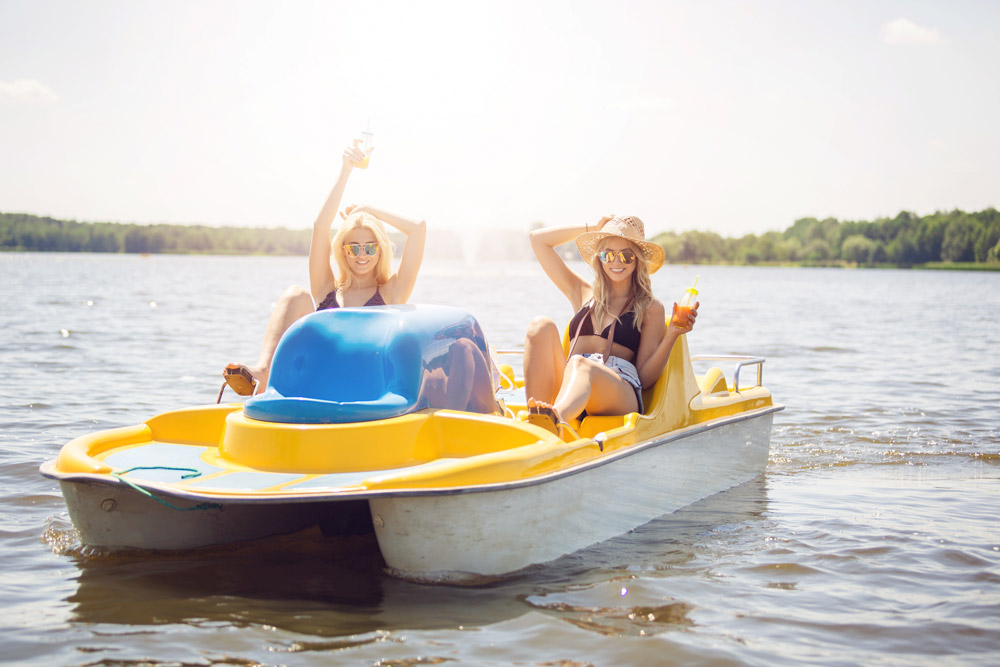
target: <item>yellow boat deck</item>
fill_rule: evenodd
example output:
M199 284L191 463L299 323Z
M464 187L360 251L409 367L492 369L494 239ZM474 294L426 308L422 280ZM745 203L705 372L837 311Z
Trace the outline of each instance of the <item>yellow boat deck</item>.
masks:
M574 425L580 438L567 443L546 430L519 419L432 409L384 420L344 424L287 424L250 420L244 415L241 404L198 407L161 414L142 424L90 434L73 440L61 450L54 470L56 474L114 476L145 487L187 496L258 500L398 492L459 489L524 482L563 473L612 457L643 443L677 437L706 423L772 407L771 394L761 385L745 388L729 387L720 369L714 368L697 378L694 374L685 338L680 338L659 381L644 394L647 413L621 416L589 416ZM524 406L508 405L516 414Z

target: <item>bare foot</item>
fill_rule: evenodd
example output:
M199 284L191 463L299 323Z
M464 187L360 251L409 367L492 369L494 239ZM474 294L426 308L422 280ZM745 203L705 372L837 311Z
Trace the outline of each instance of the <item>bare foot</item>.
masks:
M557 409L552 405L546 402L537 400L529 397L527 404L529 411L529 423L541 426L551 431L567 442L581 439L578 433L571 427L569 423L562 419Z
M562 421L563 421L552 404L532 398L528 398L527 405L530 413L546 415L552 418L553 422L557 424Z

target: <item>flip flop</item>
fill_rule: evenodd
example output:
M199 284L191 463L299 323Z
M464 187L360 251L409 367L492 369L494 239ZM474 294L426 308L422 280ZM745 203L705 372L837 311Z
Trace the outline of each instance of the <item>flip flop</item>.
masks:
M248 396L253 394L256 388L257 382L245 366L237 363L230 363L224 368L223 375L225 382L224 388L227 384L237 395L244 396Z

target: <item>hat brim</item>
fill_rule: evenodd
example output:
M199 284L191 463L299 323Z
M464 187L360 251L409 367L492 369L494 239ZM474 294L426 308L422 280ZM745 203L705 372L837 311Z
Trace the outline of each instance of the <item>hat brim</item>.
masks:
M606 238L613 237L625 240L633 244L640 249L646 260L649 274L654 273L661 268L665 260L665 253L662 247L654 242L643 240L638 240L622 234L595 231L582 233L576 239L576 244L583 260L589 264L598 251L601 241Z

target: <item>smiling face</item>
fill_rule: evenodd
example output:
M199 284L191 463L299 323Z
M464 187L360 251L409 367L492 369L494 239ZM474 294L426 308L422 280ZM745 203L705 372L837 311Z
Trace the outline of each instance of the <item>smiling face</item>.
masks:
M393 264L393 249L382 222L370 214L362 212L356 212L349 215L331 239L331 258L336 265L335 276L338 288L348 289L353 280L364 277L373 278L378 285L385 285L391 278L391 268ZM349 244L359 244L363 251L357 256L343 247ZM377 251L369 256L363 249L365 243L377 243Z
M381 248L373 255L367 255L363 249L357 256L342 246L341 251L346 258L347 266L355 276L360 277L374 271L378 263L381 253ZM367 227L359 226L350 230L343 240L342 245L359 244L362 248L369 243L378 243L373 231Z
M634 254L638 254L638 249L631 243L625 239L612 237L602 244L601 251L612 251L615 255L613 262L607 263L601 262L601 267L604 273L612 282L617 283L624 281L631 281L632 275L636 269L638 258L634 259L630 264L623 263L618 255L621 251L628 251Z

